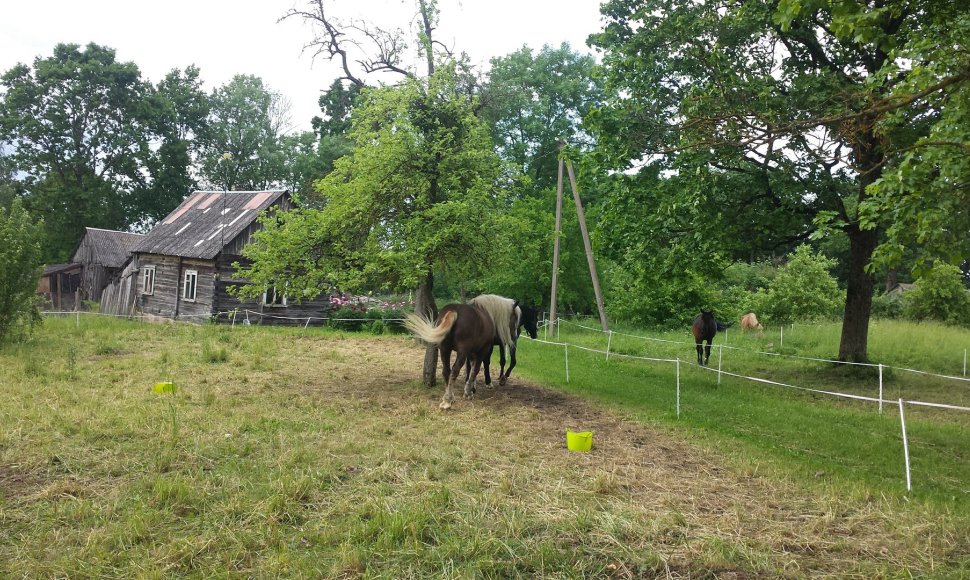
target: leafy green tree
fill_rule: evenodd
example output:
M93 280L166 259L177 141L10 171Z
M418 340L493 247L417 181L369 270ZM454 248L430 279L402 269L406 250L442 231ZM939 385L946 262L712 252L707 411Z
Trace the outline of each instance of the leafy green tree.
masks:
M124 230L142 212L132 192L144 184L143 163L149 155L149 129L146 125L144 99L149 89L135 64L117 62L114 50L91 43L82 50L77 44L59 44L51 57L35 59L32 67L21 63L4 73L0 81L5 90L0 106L0 141L16 145L13 157L17 170L25 173L25 203L34 215L43 216L46 229L51 235L45 247L47 259L65 260L87 226Z
M150 183L140 192L142 213L140 217L150 223L162 219L182 202L185 196L197 186L193 173L195 161L199 156L199 144L206 131L209 108L208 96L202 89L198 68L191 66L182 71L173 69L151 91L146 103L150 109L150 119L157 146L147 163L147 168L151 178Z
M915 288L905 295L904 308L904 316L918 321L927 320L935 320L952 325L970 326L970 294L962 283L962 274L958 267L938 260L925 275L917 280Z
M204 134L199 163L201 176L207 187L234 190L258 190L279 186L286 181L285 158L280 146L280 140L286 127L286 103L280 94L266 87L260 78L249 75L236 75L229 83L214 90L210 98L208 128Z
M42 255L43 224L32 220L19 199L14 199L9 208L0 207L0 343L17 335L40 321L36 294L38 281L43 270Z
M331 284L344 288L376 287L402 289L422 284L430 293L435 270L463 267L470 277L489 264L490 237L495 228L495 216L505 202L496 186L500 168L485 127L474 114L474 100L456 90L454 70L443 66L426 81L410 78L398 86L364 90L353 114L353 153L338 160L334 171L316 184L325 205L322 210L300 209L263 222L266 227L247 248L245 255L254 262L242 274L254 283L247 291L258 292L264 286L284 280L295 297L310 298L330 289Z
M602 79L595 73L596 65L593 56L573 51L567 42L556 48L546 45L536 54L526 46L507 56L492 58L487 81L482 88L482 116L491 126L493 138L502 157L514 165L518 173L525 177L526 193L556 187L560 141L568 144L575 153L589 150L593 144L591 135L582 128L582 120L594 106L598 106L603 100Z
M951 98L964 91L970 76L965 66L928 66L927 40L952 53L947 63L966 62L966 7L946 0L891 0L876 3L859 0L779 0L715 4L681 0L612 0L603 5L606 29L592 40L603 50L612 101L594 115L604 159L615 169L628 170L635 164L661 157L666 170L694 179L694 187L671 188L666 196L677 211L690 211L698 201L725 223L763 229L772 237L803 237L812 230L796 226L813 219L816 227L841 229L848 239L847 292L839 359L866 360L868 324L874 282L868 268L882 232L898 219L892 203L877 205L863 213L873 193L868 187L901 163L899 157L929 135L933 118L953 116ZM728 227L720 238L729 241L734 230ZM698 200L694 195L696 188L710 193Z
M797 321L813 321L837 316L839 310L844 302L844 296L830 270L835 266L835 262L819 253L813 253L809 245L802 245L791 255L788 262L769 283L758 307L766 320L775 323L789 323Z

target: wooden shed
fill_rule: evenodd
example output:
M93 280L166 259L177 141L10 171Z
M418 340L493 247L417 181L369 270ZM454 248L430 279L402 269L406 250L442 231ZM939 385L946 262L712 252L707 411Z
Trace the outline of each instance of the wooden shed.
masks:
M41 295L43 300L43 309L48 310L73 310L79 305L82 270L81 264L54 264L46 266L38 283L37 293Z
M131 310L158 317L199 322L212 319L227 321L235 313L238 322L247 319L253 324L305 324L308 317L326 317L330 310L329 295L298 304L288 298L282 289L268 288L258 300L242 301L229 293L229 287L246 284L246 280L235 278L234 262L247 263L241 251L261 226L256 219L262 214L291 209L292 201L288 191L196 191L133 246L133 264L128 266ZM137 281L131 282L130 275L137 275ZM120 298L118 304L127 304L127 300Z
M122 269L131 257L131 251L134 246L145 235L89 227L85 229L85 233L74 252L71 261L82 266L80 285L82 299L100 302L105 288L108 284Z

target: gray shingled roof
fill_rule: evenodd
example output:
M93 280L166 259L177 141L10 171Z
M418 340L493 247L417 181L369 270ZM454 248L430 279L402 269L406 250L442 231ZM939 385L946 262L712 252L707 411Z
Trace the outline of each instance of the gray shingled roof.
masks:
M84 237L78 247L84 244L91 248L96 262L106 267L119 268L129 259L133 246L145 237L141 234L86 227ZM77 248L71 261L77 262Z
M206 259L212 259L230 242L243 231L258 217L259 213L280 200L286 190L241 192L237 191L196 191L138 242L131 251L138 252Z

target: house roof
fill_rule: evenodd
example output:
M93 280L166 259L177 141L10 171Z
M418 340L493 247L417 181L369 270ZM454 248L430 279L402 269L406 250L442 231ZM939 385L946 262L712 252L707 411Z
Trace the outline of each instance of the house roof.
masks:
M262 191L197 191L192 194L136 244L132 251L142 253L148 253L195 258L212 259L230 242L253 222L262 211L279 201L287 192L283 189Z
M145 236L141 234L87 227L84 236L72 256L72 262L80 262L78 252L83 244L87 244L91 249L94 256L96 257L94 261L106 267L117 268L123 266L130 256L133 246Z
M43 276L47 276L53 274L68 271L75 269L80 270L81 265L74 263L69 263L67 264L52 264L44 266Z

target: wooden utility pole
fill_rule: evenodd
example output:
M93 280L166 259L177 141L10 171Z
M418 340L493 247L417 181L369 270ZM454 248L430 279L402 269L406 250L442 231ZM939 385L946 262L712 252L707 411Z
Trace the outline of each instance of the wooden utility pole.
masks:
M564 161L560 155L558 169L557 190L555 223L553 265L552 268L552 282L550 316L550 328L555 336L556 325L558 324L557 315L557 293L560 247L561 225L563 190L563 171ZM563 145L560 142L560 152Z
M592 282L599 315L602 328L604 332L608 332L609 328L598 278L594 257L592 251L583 208L581 202L571 161L566 160L566 165L576 208Z
M564 163L567 169L576 209L593 286L601 324L604 331L609 331L608 321L606 316L605 309L585 219L585 215L580 198L572 165L570 161L564 159L562 152L565 144L560 141L560 153L557 184L556 215L554 245L551 299L550 310L550 324L552 332L556 331L557 317L557 293L560 247L563 191L563 171Z

